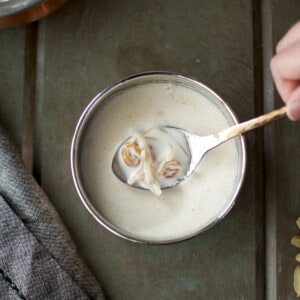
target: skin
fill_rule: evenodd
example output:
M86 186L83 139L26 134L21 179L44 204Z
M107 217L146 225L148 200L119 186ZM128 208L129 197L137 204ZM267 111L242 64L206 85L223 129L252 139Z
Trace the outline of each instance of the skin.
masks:
M280 95L287 106L287 111L288 117L292 120L300 120L300 22L298 22L293 26L289 30L278 43L276 49L276 53L271 61L271 70L274 80L277 89Z

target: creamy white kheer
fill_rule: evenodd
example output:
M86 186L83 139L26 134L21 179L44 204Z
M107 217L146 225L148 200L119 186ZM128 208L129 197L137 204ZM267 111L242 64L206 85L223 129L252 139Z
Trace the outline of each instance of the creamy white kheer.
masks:
M121 182L113 173L111 163L118 146L129 137L131 128L143 131L155 126L167 125L182 128L199 135L207 135L225 129L230 125L226 119L216 105L198 92L187 87L170 82L149 82L109 95L107 99L98 104L81 135L81 149L78 155L79 166L85 193L91 204L104 218L117 229L133 238L151 241L169 241L191 236L210 224L227 206L236 190L241 168L236 139L231 140L211 151L206 155L193 175L175 187L165 189L159 198L149 191L131 187Z

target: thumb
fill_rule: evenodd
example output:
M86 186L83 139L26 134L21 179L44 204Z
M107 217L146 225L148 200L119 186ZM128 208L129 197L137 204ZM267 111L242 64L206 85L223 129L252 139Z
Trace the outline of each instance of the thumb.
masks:
M296 88L290 96L287 102L287 114L290 119L295 121L296 120L300 120L300 86Z

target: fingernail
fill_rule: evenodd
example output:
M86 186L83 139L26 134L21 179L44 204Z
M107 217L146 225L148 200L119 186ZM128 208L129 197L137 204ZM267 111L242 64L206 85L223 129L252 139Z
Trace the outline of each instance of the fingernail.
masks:
M300 101L293 101L288 103L287 112L288 117L292 120L300 120Z

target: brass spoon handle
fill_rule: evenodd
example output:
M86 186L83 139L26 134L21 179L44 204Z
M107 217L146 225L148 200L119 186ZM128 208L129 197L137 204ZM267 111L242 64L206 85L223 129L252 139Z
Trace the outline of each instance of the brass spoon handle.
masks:
M285 106L281 108L268 113L253 119L241 123L233 126L224 130L219 133L219 137L222 141L221 143L226 141L239 135L251 130L262 126L265 125L270 122L274 121L283 117L286 116L287 111L287 107Z

